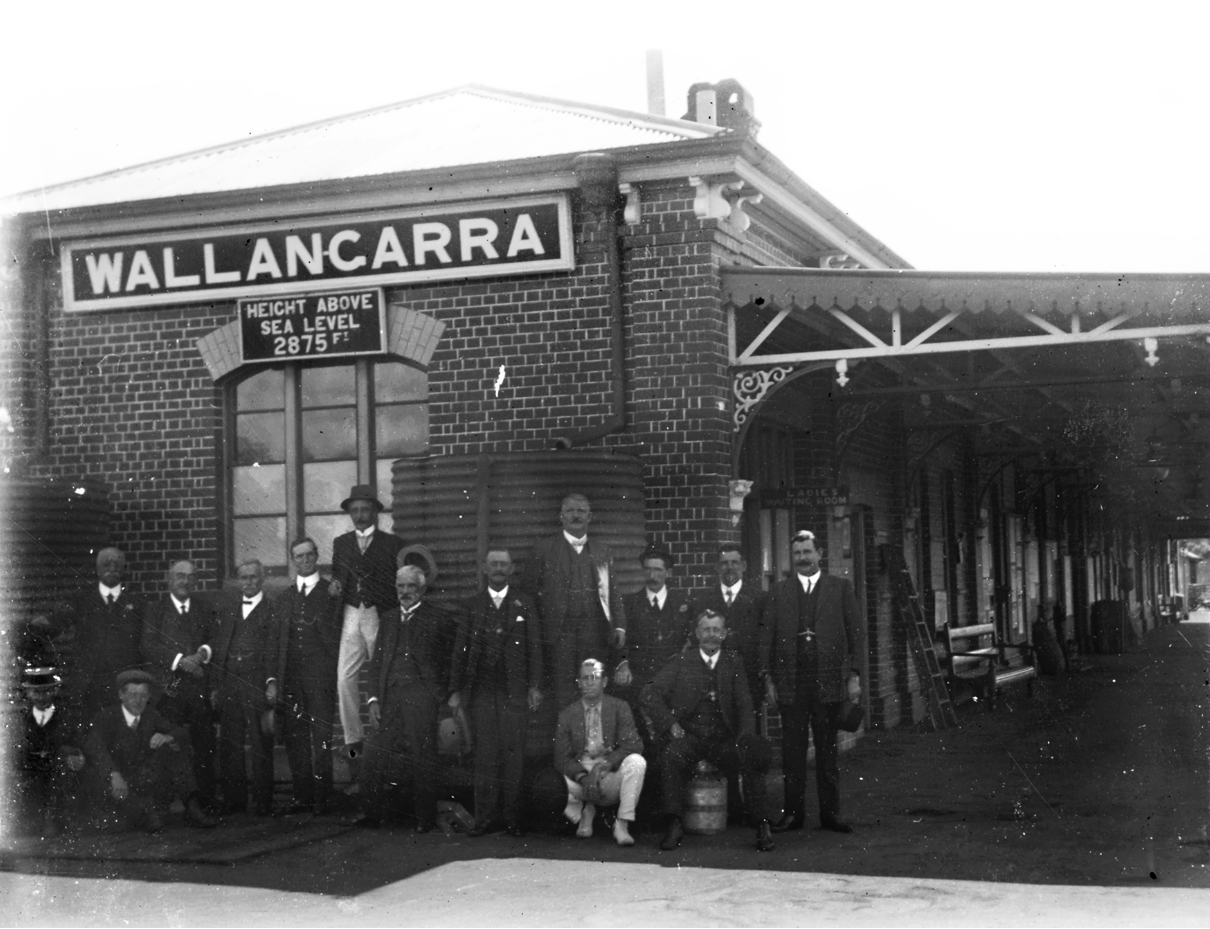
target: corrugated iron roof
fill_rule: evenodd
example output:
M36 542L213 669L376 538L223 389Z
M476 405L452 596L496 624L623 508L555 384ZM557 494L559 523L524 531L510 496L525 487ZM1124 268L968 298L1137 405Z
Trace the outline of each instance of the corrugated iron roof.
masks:
M469 85L449 91L44 188L0 201L0 213L53 210L450 167L705 138L722 130L698 123Z

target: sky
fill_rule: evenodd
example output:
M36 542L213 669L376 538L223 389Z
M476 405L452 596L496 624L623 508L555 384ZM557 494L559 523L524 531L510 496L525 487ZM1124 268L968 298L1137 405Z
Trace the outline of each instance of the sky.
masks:
M176 4L117 1L9 4L0 21L0 197L471 83L646 112L646 52L662 51L668 116L683 116L690 84L735 77L754 97L761 142L805 181L915 267L928 270L1210 273L1210 174L1205 153L1210 5L1159 0L1148 3L834 2L672 2L391 3L229 2Z

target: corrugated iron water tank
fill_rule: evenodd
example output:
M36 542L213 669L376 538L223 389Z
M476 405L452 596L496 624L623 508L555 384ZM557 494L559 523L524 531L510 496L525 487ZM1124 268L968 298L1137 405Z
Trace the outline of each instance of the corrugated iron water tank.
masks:
M439 595L452 598L468 596L482 588L480 566L489 541L509 548L522 577L535 541L559 532L561 500L570 493L584 493L592 507L589 536L607 543L613 553L618 587L624 594L642 587L643 577L637 558L645 546L643 462L635 456L596 450L560 450L497 455L457 455L404 458L393 463L392 482L394 531L407 541L422 543L432 551L439 567Z

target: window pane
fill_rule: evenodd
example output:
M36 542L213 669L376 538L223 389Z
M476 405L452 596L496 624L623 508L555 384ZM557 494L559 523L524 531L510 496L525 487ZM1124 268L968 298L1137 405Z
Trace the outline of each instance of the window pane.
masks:
M332 558L332 547L334 538L351 530L352 524L347 514L342 512L333 514L306 515L306 529L305 534L315 539L320 548L320 562L324 564L331 564ZM344 499L344 494L335 501Z
M301 383L302 405L305 408L351 404L356 402L354 366L349 365L344 366L306 367L301 369Z
M237 407L240 411L278 409L284 409L284 396L285 372L281 369L267 369L240 382L236 387Z
M284 567L286 563L286 517L272 517L240 518L234 520L234 560L236 564L247 558L257 558L267 567Z
M232 469L233 483L232 501L234 515L239 516L269 513L284 513L286 509L285 478L284 464L263 466L237 467Z
M236 463L240 465L251 465L257 463L277 463L285 461L285 417L283 412L242 414L236 417Z
M379 406L375 408L376 428L376 447L378 455L398 456L424 453L427 449L428 425L428 403L414 403Z
M312 410L303 413L302 424L303 459L309 461L355 458L357 454L356 441L357 439L355 408L340 408L328 410Z
M357 470L356 461L331 462L304 464L303 471L304 509L308 512L320 512L338 510L340 502L347 497L351 489L357 482Z
M386 509L380 514L379 525L383 531L392 532L393 526L392 503L393 499L392 486L392 458L386 458L377 460L376 467L376 486L378 497Z
M419 369L403 363L379 362L374 367L374 381L375 399L377 403L386 403L423 400L427 398L427 373Z

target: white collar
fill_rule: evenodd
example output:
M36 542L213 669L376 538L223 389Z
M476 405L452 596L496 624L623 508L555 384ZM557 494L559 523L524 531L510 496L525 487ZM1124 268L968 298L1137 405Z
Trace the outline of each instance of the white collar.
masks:
M487 589L489 594L497 606L507 597L509 586L507 585L499 591L497 591L489 587Z
M721 654L721 648L712 655L707 655L703 650L699 648L699 653L705 662L712 670L716 667L719 657Z
M191 598L184 601L177 599L174 594L170 594L170 598L174 604L179 614L183 607L191 606Z
M662 610L668 595L668 590L666 585L657 592L653 594L648 588L644 587L644 595L649 603L654 596L656 600L659 608Z
M588 537L586 534L579 538L573 536L565 530L563 530L563 535L567 542L574 547L579 554L587 543Z
M376 527L374 526L369 526L365 531L354 529L355 535L361 538L370 538L374 532Z
M804 593L809 593L811 589L817 582L822 572L817 570L814 574L805 576L795 573L803 589Z
M720 585L725 598L727 593L729 592L732 600L738 597L743 585L743 580L741 579L731 587L727 587L726 585Z
M45 726L53 717L55 710L55 706L51 705L45 709L41 709L31 706L34 717L39 726Z
M241 595L241 600L245 616L259 605L264 595L263 589L250 599Z
M106 586L103 582L98 582L99 591L102 598L108 600L109 596L113 596L115 600L121 597L122 590L122 584L120 583L111 588Z
M309 593L317 584L320 578L320 574L316 572L308 576L297 576L299 591L302 593Z
M128 727L135 725L135 720L139 718L131 714L122 704L121 709L126 721Z

